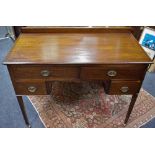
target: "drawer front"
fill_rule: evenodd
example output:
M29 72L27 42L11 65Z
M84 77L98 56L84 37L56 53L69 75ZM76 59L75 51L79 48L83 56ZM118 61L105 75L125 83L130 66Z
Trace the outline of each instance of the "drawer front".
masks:
M75 67L55 67L47 65L34 66L34 65L20 65L13 67L13 72L15 79L39 79L56 78L78 78L79 76L79 68Z
M125 65L106 65L102 67L82 67L81 70L81 76L80 74L81 79L89 80L94 79L98 80L107 79L142 79L145 73L145 68L147 68L143 65L141 66Z
M120 95L129 94L133 94L138 93L141 86L141 82L139 81L111 81L111 82L108 87L107 89L106 87L106 93L112 95L116 95L116 94Z
M14 87L17 95L45 95L47 94L45 84L40 82L16 82L15 84L14 82Z

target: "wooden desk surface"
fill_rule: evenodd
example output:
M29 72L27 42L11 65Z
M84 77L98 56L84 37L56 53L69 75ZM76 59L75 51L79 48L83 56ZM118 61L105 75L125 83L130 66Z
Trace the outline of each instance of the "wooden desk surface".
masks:
M152 62L140 46L136 40L131 33L83 33L85 34L79 33L23 33L19 37L11 51L5 60L4 64L120 64L124 63L128 64L133 63L150 63Z

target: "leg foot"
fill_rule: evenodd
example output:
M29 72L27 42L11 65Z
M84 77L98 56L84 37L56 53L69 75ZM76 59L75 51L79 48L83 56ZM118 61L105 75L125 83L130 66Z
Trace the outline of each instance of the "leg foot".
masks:
M17 99L21 110L23 115L23 117L27 126L30 127L30 125L26 112L24 104L22 97L23 96L17 96Z
M132 97L128 110L124 123L126 125L129 119L130 115L132 111L137 98L138 94L134 94Z
M31 128L31 125L27 125L28 128Z

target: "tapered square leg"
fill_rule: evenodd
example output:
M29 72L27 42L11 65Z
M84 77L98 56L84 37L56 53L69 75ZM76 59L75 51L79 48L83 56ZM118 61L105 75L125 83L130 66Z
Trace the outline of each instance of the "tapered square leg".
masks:
M17 96L17 98L20 108L22 112L23 117L27 126L30 127L31 127L28 119L25 107L22 96Z
M136 95L135 93L132 97L128 110L124 123L125 124L127 124L128 121L131 113L133 109L135 103L138 96L138 92Z

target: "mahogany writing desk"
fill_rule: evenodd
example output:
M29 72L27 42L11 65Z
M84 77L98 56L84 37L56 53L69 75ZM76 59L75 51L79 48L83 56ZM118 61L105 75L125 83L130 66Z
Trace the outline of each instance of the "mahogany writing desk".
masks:
M9 71L12 81L23 116L27 125L29 124L21 95L46 95L50 93L49 87L52 83L52 81L73 81L77 82L90 80L103 80L103 86L107 94L114 95L125 95L129 94L133 95L125 120L125 124L127 123L140 89L148 66L152 62L148 56L145 53L132 34L128 30L124 30L97 28L50 28L44 29L40 28L33 30L33 28L27 32L26 27L22 34L20 35L11 51L8 55L4 63L8 66Z

